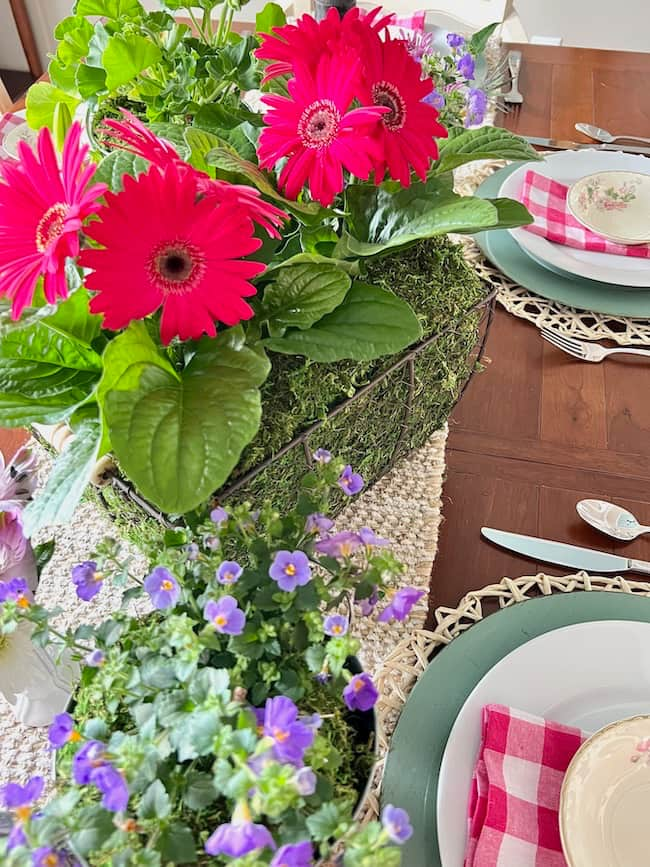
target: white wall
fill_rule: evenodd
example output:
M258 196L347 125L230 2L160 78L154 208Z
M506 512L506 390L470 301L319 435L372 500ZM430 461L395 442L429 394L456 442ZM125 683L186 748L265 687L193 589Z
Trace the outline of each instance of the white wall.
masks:
M25 58L8 0L0 0L0 67L6 69L28 71L29 67Z
M535 36L561 36L563 45L608 49L650 52L650 0L571 0L516 0L514 4L529 39Z

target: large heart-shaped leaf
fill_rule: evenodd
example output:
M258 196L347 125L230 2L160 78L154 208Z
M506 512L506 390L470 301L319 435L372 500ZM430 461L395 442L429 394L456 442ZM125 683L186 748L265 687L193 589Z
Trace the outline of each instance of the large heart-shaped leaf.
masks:
M294 264L281 268L274 272L274 281L265 287L264 292L262 316L268 319L270 334L277 336L287 327L294 326L303 330L307 328L335 309L343 300L351 284L350 277L333 263L318 261L319 257L313 256L314 261Z
M431 174L442 174L468 162L484 159L531 160L539 160L543 158L525 140L507 130L495 127L486 126L464 131L439 143L439 158L432 168Z
M355 282L349 290L344 302L306 331L291 329L283 337L267 339L264 343L268 348L278 353L301 355L318 362L331 362L343 359L369 360L397 352L421 338L422 334L420 323L408 304L389 291L365 283Z
M138 0L77 0L74 10L75 14L80 15L102 16L113 19L128 18L137 18L144 16L145 12L144 8Z
M106 86L109 91L115 91L121 86L130 83L140 73L160 61L162 54L160 48L150 39L135 33L118 33L110 37L102 57L102 61L107 73L106 80Z
M281 6L274 2L267 2L261 11L257 13L255 23L255 30L257 34L267 33L271 33L273 28L282 26L286 24L286 16L284 11Z
M148 162L141 157L124 150L114 150L100 162L94 177L94 182L106 183L112 192L120 192L123 187L123 181L124 175L136 176L148 168Z
M261 417L261 403L259 387L268 374L270 365L267 358L245 346L241 329L231 329L218 336L217 341L203 340L189 364L179 376L154 363L139 364L137 385L133 385L134 373L129 367L103 396L104 411L114 452L125 472L144 496L168 513L182 513L198 506L227 479L238 460L244 447L257 432Z
M33 502L28 505L23 514L24 524L26 533L29 537L45 526L69 521L81 499L96 461L101 437L101 424L97 418L88 418L77 430L74 437L55 461L52 471L44 488Z
M76 96L66 93L48 82L38 82L29 88L26 98L26 121L32 129L39 129L45 126L51 127L53 124L55 108L59 102L65 103L73 116L80 101Z

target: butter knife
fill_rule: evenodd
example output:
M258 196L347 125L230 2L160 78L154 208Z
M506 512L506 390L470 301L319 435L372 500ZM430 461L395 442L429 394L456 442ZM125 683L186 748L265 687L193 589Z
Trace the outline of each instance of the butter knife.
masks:
M609 572L622 573L632 571L650 575L650 562L628 558L560 542L483 527L480 532L487 539L510 550L536 560L594 573Z
M579 143L568 140L561 140L530 136L522 136L523 139L532 145L553 150L572 150L589 149L603 151L617 151L634 154L645 155L650 155L650 147L636 146L632 145L624 146L612 144Z

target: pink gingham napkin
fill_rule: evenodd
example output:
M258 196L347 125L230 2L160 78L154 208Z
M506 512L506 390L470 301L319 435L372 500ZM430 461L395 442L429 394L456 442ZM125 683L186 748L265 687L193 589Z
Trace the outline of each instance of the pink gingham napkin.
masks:
M530 170L525 175L521 201L528 209L535 220L533 224L523 227L528 231L541 236L552 242L588 251L640 258L650 258L650 244L636 245L624 245L613 242L586 228L571 215L567 206L568 186Z
M468 819L468 845L464 867L566 867L561 845L558 816L561 784L568 765L587 735L579 730L562 725L502 705L489 705L483 708L481 748L473 776Z
M0 156L4 154L3 145L4 140L7 135L12 129L25 123L24 118L12 113L6 113L0 117Z

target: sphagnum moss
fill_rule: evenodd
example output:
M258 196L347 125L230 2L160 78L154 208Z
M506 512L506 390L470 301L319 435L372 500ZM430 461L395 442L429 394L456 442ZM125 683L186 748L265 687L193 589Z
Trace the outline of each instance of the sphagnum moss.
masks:
M407 365L393 372L370 393L356 401L317 430L307 445L313 449L321 445L343 456L371 483L377 480L395 459L422 445L445 422L458 397L459 391L471 370L470 355L476 341L480 314L471 309L488 294L464 256L461 248L444 236L419 243L404 251L369 262L365 280L392 291L409 302L420 318L424 339L437 334L441 335L416 357L414 368L414 394L408 408L409 374ZM276 354L272 360L272 372L262 388L263 416L260 432L245 450L231 478L231 482L271 456L316 421L326 419L327 413L397 361L396 355L369 362L344 361L324 364ZM298 482L306 470L304 450L299 446L280 457L235 493L234 500L259 501L270 496L279 511L293 502ZM105 496L118 524L136 543L161 533L155 522L145 517L138 507L110 489L105 489Z

